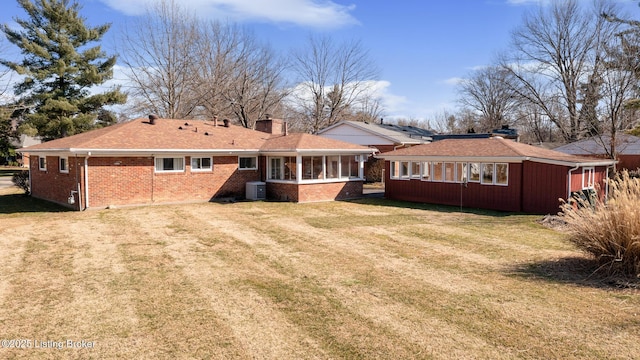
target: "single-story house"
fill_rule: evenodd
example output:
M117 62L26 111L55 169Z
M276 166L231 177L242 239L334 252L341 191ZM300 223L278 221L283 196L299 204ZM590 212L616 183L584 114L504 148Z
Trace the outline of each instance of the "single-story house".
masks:
M554 214L559 211L560 199L569 199L575 194L592 194L602 197L606 196L608 169L615 164L615 160L579 157L499 138L499 137L480 139L447 139L381 154L377 156L385 159L386 174L385 183L385 197L389 199L526 213Z
M640 166L640 138L629 134L617 134L615 143L616 159L618 162L616 166L617 170L627 169L628 170L637 170ZM611 147L611 135L603 135L581 140L557 147L553 150L573 155L603 158L608 158L606 149Z
M20 149L31 156L30 176L32 196L69 206L76 209L101 208L116 205L209 201L218 198L262 198L300 202L323 201L358 197L362 195L363 181L363 163L372 152L369 148L312 135L288 133L286 123L277 119L259 120L254 130L216 121L161 119L150 115L149 120L138 119Z

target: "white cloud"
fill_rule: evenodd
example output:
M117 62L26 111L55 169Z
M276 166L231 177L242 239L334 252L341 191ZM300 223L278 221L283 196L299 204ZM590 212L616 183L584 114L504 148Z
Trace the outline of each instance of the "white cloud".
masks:
M325 0L276 0L266 1L244 0L181 0L179 5L190 11L194 11L198 16L205 18L228 20L240 22L252 21L263 22L272 22L282 24L291 24L308 27L321 28L334 28L359 23L350 13L355 9L355 5L346 6ZM100 0L110 7L127 15L135 16L144 14L149 4L156 3L163 0Z
M449 78L442 81L443 84L454 86L459 84L466 79L459 77L451 77L453 78Z

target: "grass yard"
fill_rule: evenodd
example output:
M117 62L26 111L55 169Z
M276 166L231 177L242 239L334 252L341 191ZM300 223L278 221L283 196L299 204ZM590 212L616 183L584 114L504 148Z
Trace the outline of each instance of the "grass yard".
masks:
M620 289L589 277L590 265L559 232L537 225L538 216L510 215L487 212L460 212L455 208L424 206L378 199L312 204L253 202L138 207L71 213L8 190L0 191L0 338L6 348L0 348L0 358L7 359L337 359L633 359L640 355L640 291L632 288ZM7 348L13 339L26 339L23 349Z

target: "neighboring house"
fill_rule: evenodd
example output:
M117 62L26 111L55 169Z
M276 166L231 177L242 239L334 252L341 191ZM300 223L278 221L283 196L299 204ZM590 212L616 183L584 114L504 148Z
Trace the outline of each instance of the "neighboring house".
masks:
M619 161L615 168L619 170L625 169L630 170L637 170L640 166L640 138L632 135L624 134L617 134L616 139L615 147L617 155L615 159ZM610 149L611 138L608 134L602 136L594 137L578 141L555 148L554 150L572 155L587 156L602 158L608 158L606 149Z
M403 126L392 124L377 124L365 122L351 121L341 121L333 125L319 131L318 135L324 137L369 147L380 153L388 152L400 148L412 146L431 142L433 133L432 131L412 126ZM371 157L365 164L365 176L367 181L372 182L378 182L383 180L383 168L384 164L381 160Z
M389 199L506 211L545 214L559 212L559 198L568 199L574 194L592 193L602 197L606 194L608 168L616 164L613 160L579 157L495 137L482 139L447 139L378 155L386 160L385 197Z
M14 140L12 145L17 149L26 147L38 144L42 142L39 138L21 134L18 138ZM7 159L13 161L17 161L23 167L29 167L29 158L28 154L19 154L13 159ZM19 124L18 119L11 119L11 126L13 131L17 131Z
M303 202L354 198L362 195L363 162L373 150L356 145L306 134L288 134L286 124L277 119L261 120L257 124L258 131L215 121L159 119L151 116L149 120L139 119L36 145L18 150L31 156L30 174L32 196L80 209L102 208L112 205L207 201L218 198L244 198L250 191L251 197L262 198L256 192L265 194L270 199Z
M374 148L382 153L405 147L431 142L432 131L411 126L403 126L392 124L374 124L366 122L350 121L341 121L333 125L319 131L318 135L329 138L369 147Z
M432 141L438 141L448 139L475 139L495 137L499 137L516 141L519 141L519 135L516 129L511 129L508 125L504 125L499 129L495 129L490 132L486 133L480 133L470 132L462 134L434 134L432 137Z

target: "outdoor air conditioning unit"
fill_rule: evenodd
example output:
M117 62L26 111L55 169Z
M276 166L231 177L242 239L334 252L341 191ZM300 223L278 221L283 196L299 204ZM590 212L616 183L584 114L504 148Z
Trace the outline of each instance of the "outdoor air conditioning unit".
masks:
M264 182L254 181L256 182L246 182L246 200L266 200L266 183Z

